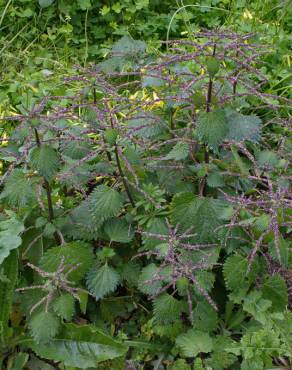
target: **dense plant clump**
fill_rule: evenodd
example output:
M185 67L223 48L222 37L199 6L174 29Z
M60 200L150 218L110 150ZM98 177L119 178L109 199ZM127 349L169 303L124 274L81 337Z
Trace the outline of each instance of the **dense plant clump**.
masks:
M289 165L291 142L290 99L267 92L268 82L262 60L272 53L267 46L258 44L254 34L238 34L219 28L213 31L201 30L191 38L165 41L163 53L149 52L146 43L125 36L115 43L107 59L96 65L78 68L59 83L67 93L46 93L40 100L28 93L17 107L18 113L2 118L11 125L2 136L1 159L3 163L0 232L0 337L2 368L29 369L39 366L63 369L250 369L289 368L292 355L292 286L290 233L291 229L291 172Z

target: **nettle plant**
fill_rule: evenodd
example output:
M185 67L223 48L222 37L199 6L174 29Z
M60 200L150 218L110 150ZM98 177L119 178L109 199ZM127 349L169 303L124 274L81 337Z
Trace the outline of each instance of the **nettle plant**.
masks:
M288 307L292 304L291 254L288 239L291 228L291 195L289 187L289 101L266 93L267 84L260 58L267 48L257 44L255 35L237 35L226 31L200 32L188 40L176 40L166 43L164 52L158 55L149 52L145 43L124 36L114 47L108 59L96 66L76 69L76 75L63 79L69 94L62 96L48 94L42 98L27 95L15 116L5 118L14 128L2 139L1 156L3 165L0 232L0 311L2 362L9 369L20 363L23 369L43 360L58 368L167 369L266 369L275 365L290 368L292 320Z

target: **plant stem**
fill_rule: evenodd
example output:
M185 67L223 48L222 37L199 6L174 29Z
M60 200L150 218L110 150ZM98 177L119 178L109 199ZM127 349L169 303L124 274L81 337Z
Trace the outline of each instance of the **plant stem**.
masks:
M44 188L46 192L48 207L48 211L49 221L52 222L54 218L53 201L52 203L51 188L49 182L44 178L43 177L44 184ZM35 137L36 141L38 147L41 148L41 143L38 132L36 128L34 128ZM57 244L60 245L61 243L60 237L59 236L57 232L54 232L54 237Z
M119 174L121 178L126 192L129 200L132 206L135 207L135 203L130 191L127 181L126 177L122 169L118 152L118 148L116 142L114 145L114 149L115 157L117 164ZM113 122L112 117L110 118L111 128L114 129L114 125Z
M116 143L115 146L115 150L114 148L115 156L116 160L119 173L119 174L121 178L127 194L129 200L132 206L135 207L135 203L131 194L126 178L122 169L120 161L118 151Z
M213 77L210 76L208 86L207 96L206 103L206 112L209 113L211 109L212 98L213 82ZM206 175L202 180L200 184L199 194L202 196L206 195ZM205 144L204 153L204 161L207 165L209 162L209 154L207 146ZM216 53L216 43L214 43L213 51L212 56L214 57Z

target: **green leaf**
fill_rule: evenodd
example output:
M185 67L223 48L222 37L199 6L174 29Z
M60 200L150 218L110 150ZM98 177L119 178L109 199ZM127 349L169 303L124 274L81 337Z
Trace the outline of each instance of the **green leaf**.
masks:
M38 2L41 8L45 8L51 6L49 5L53 4L54 0L38 0Z
M257 116L253 115L244 115L230 109L225 109L225 113L227 121L228 128L228 132L226 136L226 140L232 140L238 142L249 140L250 141L259 142L261 137L260 134L261 129L260 124L261 126L261 120Z
M30 158L32 166L32 167L36 169L40 175L44 177L48 180L49 180L55 175L58 170L59 164L59 158L56 151L51 147L47 145L42 145L41 147L37 147L32 150Z
M116 129L107 129L104 133L105 141L111 146L113 146L116 142L116 140L118 136L118 130Z
M128 36L123 36L120 40L115 43L113 47L111 52L114 54L121 54L124 56L133 56L138 55L144 52L145 52L147 45L145 42L141 41L134 40L134 39Z
M211 112L200 112L199 117L198 115L197 131L199 138L213 150L217 151L220 144L222 144L228 132L228 125L226 121L225 113L223 109L218 109Z
M67 219L67 223L65 225L62 230L65 235L76 240L89 240L96 239L98 232L98 228L100 225L94 219L90 211L90 206L87 199L79 205L70 212Z
M224 178L219 172L213 172L209 174L207 178L207 182L208 186L213 187L211 188L222 187L225 185Z
M192 233L197 233L196 239L201 242L213 242L218 238L218 234L216 230L222 223L221 216L223 207L221 202L212 198L195 196L193 193L186 192L188 193L181 193L175 196L171 204L173 224L179 224L184 230L193 227Z
M281 311L285 310L288 303L288 298L287 287L285 282L283 278L279 275L274 275L270 277L264 282L262 289L262 292L263 298L272 301L272 309L275 311Z
M64 362L65 366L70 366L84 369L93 368L97 368L98 363L122 356L127 352L127 347L99 330L92 326L80 326L73 324L65 324L64 327L65 328L59 336L44 345L41 342L40 344L30 343L29 346L41 357L55 361L60 361Z
M200 353L208 353L212 351L213 346L212 339L209 334L198 330L190 329L187 333L179 335L176 340L176 345L180 350L181 354L185 357L196 357Z
M127 283L131 286L137 286L140 273L140 266L136 262L130 261L128 262L124 262L121 267L120 266L119 273L120 275L122 280L126 280Z
M89 203L89 207L92 215L98 224L102 224L106 220L114 216L121 210L123 203L123 199L121 195L115 190L105 185L101 185L97 187L93 191L88 198Z
M212 306L208 303L204 301L200 301L195 308L195 309L193 314L195 319L194 324L194 326L197 330L212 331L217 327L218 321L218 317L216 312Z
M15 214L11 212L10 215L11 218L0 222L0 265L3 263L4 259L8 257L10 253L10 251L17 248L21 245L22 241L21 237L19 236L24 230L24 226L23 222L17 219Z
M77 269L73 271L69 274L69 278L75 281L80 281L84 277L85 273L89 270L92 265L94 261L94 256L89 244L82 242L72 242L63 245L51 248L45 253L40 262L40 267L44 270L48 272L52 272L56 271L61 262L61 258L64 257L65 259L65 264L69 266L63 271L65 272L70 269L71 265L75 266L78 265Z
M178 319L179 319L180 316L183 310L183 302L176 299L172 296L168 294L163 294L158 297L154 299L153 304L154 317L154 321L160 323L167 323L172 322Z
M253 291L247 295L244 299L243 309L250 314L258 321L264 324L267 322L269 314L267 312L272 305L272 301L265 299L262 298L262 293L258 291Z
M97 300L102 298L109 293L114 292L118 285L120 281L120 277L114 268L110 267L107 263L102 266L94 267L88 272L86 280L87 286L90 292L95 295Z
M77 0L78 2L78 4L82 10L85 10L90 8L91 6L91 0Z
M235 291L242 288L248 288L253 280L253 274L252 270L249 274L247 274L248 266L248 261L245 257L238 255L233 255L228 258L225 263L223 267L223 272L226 285L229 289Z
M29 354L23 352L19 352L15 357L13 363L13 365L12 370L23 370L29 358Z
M10 205L19 207L23 207L29 204L36 199L33 186L34 184L33 180L25 173L20 169L15 169L7 179L5 182L5 186L3 191L1 194L1 198L6 198Z
M87 141L77 141L79 142L74 141L70 141L68 142L63 143L61 148L62 150L62 155L65 156L69 157L73 159L78 160L84 158L90 151L90 147ZM79 132L76 134L81 135Z
M206 64L207 70L211 78L213 78L218 72L220 67L220 63L213 55L206 60Z
M123 243L127 243L131 241L133 239L134 235L134 231L132 226L124 219L117 218L113 218L105 222L104 229L105 233L107 234L111 241Z
M63 319L67 320L67 321L71 320L74 314L75 310L75 302L73 296L69 294L62 294L62 295L55 299L53 306L54 310L58 316L59 316Z
M154 278L156 273L158 270L157 266L155 264L151 263L142 269L139 279L138 286L140 291L144 293L149 295L154 294L158 292L162 285L160 281L148 282L153 278Z
M260 151L256 156L257 162L260 167L269 169L273 168L278 164L279 160L276 153L272 151L266 150L262 150L264 151Z
M128 129L131 134L142 138L149 138L156 137L164 133L165 132L165 128L162 123L158 117L152 116L142 116L140 117L134 117L129 120L128 121Z
M180 142L176 144L171 150L163 159L166 160L175 160L177 161L182 160L187 158L189 153L189 148L187 143L183 142Z
M181 359L179 359L175 361L171 367L170 370L191 370L191 366L187 364L185 360ZM197 367L196 368L197 370Z
M58 318L53 314L49 312L42 311L33 315L29 323L29 327L32 335L34 339L37 343L48 343L52 338L56 336L60 329L60 322Z

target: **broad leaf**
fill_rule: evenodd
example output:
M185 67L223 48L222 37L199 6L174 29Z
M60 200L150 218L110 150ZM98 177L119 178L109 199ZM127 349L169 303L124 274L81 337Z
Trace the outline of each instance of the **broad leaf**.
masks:
M212 342L212 338L207 333L197 330L191 329L185 334L183 334L177 337L176 344L179 348L181 352L184 357L196 357L200 353L207 353L211 352L213 346Z
M158 292L161 287L161 281L151 281L151 280L160 275L155 276L158 271L158 267L154 264L152 263L147 266L143 268L140 275L138 284L139 290L146 294L154 294Z
M154 299L153 303L154 319L156 322L163 323L167 323L172 322L178 319L184 308L183 302L176 299L171 295L167 294L163 294Z
M55 361L60 361L64 362L65 366L70 366L84 369L91 368L96 368L100 362L116 358L124 355L127 351L127 347L102 332L93 326L80 326L73 324L67 324L63 327L65 328L59 336L44 345L42 343L38 344L32 342L27 344L41 357Z
M68 321L68 320L72 319L73 316L75 311L75 302L73 296L68 293L69 294L63 294L56 299L55 300L53 306L54 310L58 316Z
M24 230L24 226L23 222L22 222L17 219L15 214L11 212L10 215L12 217L7 220L0 221L0 266L5 258L9 256L10 251L17 248L21 245L22 241L21 237L19 236Z
M38 0L38 2L41 8L45 8L51 6L49 5L53 4L54 0Z
M89 203L89 207L92 215L98 224L102 224L104 220L106 220L114 216L121 210L123 203L123 199L121 195L115 190L109 187L104 185L99 185L101 186L96 187L90 195L88 199Z
M33 167L37 170L39 174L49 180L55 175L58 169L59 165L59 158L56 151L51 147L47 145L43 145L40 147L35 147L31 153L31 163Z
M133 238L134 234L134 231L132 225L128 224L125 219L115 218L114 218L107 221L106 222L104 226L104 230L105 232L108 236L110 240L115 242L126 243L130 242Z
M164 160L172 160L170 159L177 161L181 160L186 159L189 153L189 148L187 143L183 142L180 142L176 144L172 149L164 158Z
M262 288L263 298L272 301L272 309L275 311L284 311L288 303L288 299L287 288L286 284L283 278L279 275L275 275L270 277L264 282L264 284Z
M173 224L179 224L184 230L192 227L192 233L197 233L196 239L201 242L214 242L218 237L217 229L222 223L221 217L223 208L221 202L212 198L195 196L193 193L181 193L174 197L171 205Z
M158 117L152 116L146 116L140 115L142 116L131 118L127 123L127 127L130 134L133 135L143 138L149 138L156 137L160 135L165 132L165 128Z
M33 337L36 342L39 343L41 342L46 343L50 341L60 330L60 322L58 318L53 314L49 312L42 311L33 315L29 323L29 327Z
M0 198L5 198L11 206L23 207L29 204L36 199L34 191L34 181L26 173L19 169L15 169L7 179L5 182L5 186L3 191L1 194Z
M228 126L228 132L226 136L226 140L232 140L237 142L241 142L247 140L256 142L260 141L260 136L261 126L260 128L261 120L257 116L253 115L249 115L249 116L241 114L233 110L227 109L226 108L225 113Z
M233 255L228 258L225 263L223 267L223 272L226 285L229 289L235 291L241 288L247 289L250 285L253 280L254 276L254 269L251 270L250 273L247 273L248 269L248 262L247 258L239 255Z
M66 271L70 269L72 265L75 266L79 266L69 274L69 278L75 281L80 281L84 277L85 273L89 270L92 265L94 261L93 253L89 244L82 242L72 242L64 245L51 248L45 253L40 262L40 267L44 270L48 272L52 272L56 271L61 261L62 257L66 258L65 259L65 264L69 266L64 270Z
M88 272L86 280L87 286L90 292L95 295L97 300L102 298L109 293L115 291L120 281L120 277L116 270L109 266L106 262L106 264L102 266L94 267Z
M208 145L212 150L217 151L220 144L222 144L228 132L228 126L225 115L224 110L220 109L211 112L201 112L198 117L197 129L198 135L202 141Z

